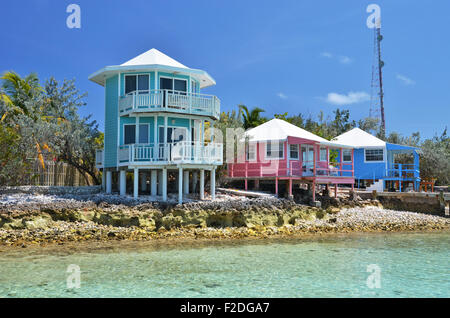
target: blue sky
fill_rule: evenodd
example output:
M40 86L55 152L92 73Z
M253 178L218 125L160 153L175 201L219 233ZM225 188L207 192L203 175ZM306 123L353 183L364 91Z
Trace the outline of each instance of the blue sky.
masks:
M11 69L23 75L36 71L42 79L54 76L58 79L76 79L77 88L88 93L87 104L81 111L82 115L93 114L103 131L104 103L104 92L102 87L89 81L87 76L105 66L120 64L154 47L190 67L204 69L215 78L217 85L203 91L221 98L223 111L235 109L240 102L250 107L258 106L266 110L265 116L271 116L275 113L304 114L316 116L321 109L329 116L337 107L351 110L352 118L357 120L368 115L371 74L373 55L373 31L366 27L366 6L371 3L380 4L382 21L385 99L387 131L397 131L405 135L419 130L424 138L442 132L450 119L450 49L448 16L450 1L414 1L405 0L373 1L350 0L344 1L302 1L228 0L224 1L204 0L164 1L146 0L136 1L101 0L78 1L46 0L18 1L1 1L0 37L3 43L0 52L0 73ZM81 6L81 29L69 29L66 25L66 8L71 2Z

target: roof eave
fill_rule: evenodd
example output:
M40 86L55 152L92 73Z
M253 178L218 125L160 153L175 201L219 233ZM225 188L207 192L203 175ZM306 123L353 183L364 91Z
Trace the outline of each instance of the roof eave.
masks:
M176 73L180 73L190 75L195 75L201 79L200 84L200 88L203 88L215 85L216 83L214 79L206 72L202 70L187 68L182 68L163 65L157 64L152 64L150 65L123 65L109 66L105 67L94 73L89 76L88 79L100 85L104 86L107 78L119 72L126 71L131 71L129 72L138 71L150 70L157 71L167 71Z

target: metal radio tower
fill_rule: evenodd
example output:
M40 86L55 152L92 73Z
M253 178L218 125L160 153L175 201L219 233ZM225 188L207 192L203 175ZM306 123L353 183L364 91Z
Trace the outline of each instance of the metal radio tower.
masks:
M385 138L386 127L385 125L384 102L384 97L382 75L382 70L384 63L381 58L381 41L383 40L383 36L381 34L381 27L374 27L374 58L372 68L371 96L370 112L369 116L379 118L381 119L380 132L381 137Z

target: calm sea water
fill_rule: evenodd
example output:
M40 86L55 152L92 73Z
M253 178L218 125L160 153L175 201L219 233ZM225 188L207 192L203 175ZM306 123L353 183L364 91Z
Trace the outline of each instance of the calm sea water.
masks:
M202 244L201 246L185 245L158 248L140 243L121 245L106 248L67 249L30 248L0 252L0 296L5 297L450 297L450 271L449 262L450 232L440 233L378 234L252 242ZM68 289L66 281L70 274L66 272L70 264L77 264L81 270L81 285L79 289ZM367 279L370 274L366 269L371 263L379 267L381 288L367 288Z

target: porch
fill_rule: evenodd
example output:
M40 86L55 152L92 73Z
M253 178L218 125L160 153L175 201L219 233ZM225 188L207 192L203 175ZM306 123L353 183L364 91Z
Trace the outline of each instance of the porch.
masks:
M135 91L119 98L119 116L128 115L133 113L152 112L169 112L208 116L218 120L220 113L220 101L215 95L210 95L163 89L154 89L156 90L151 90L146 93Z

